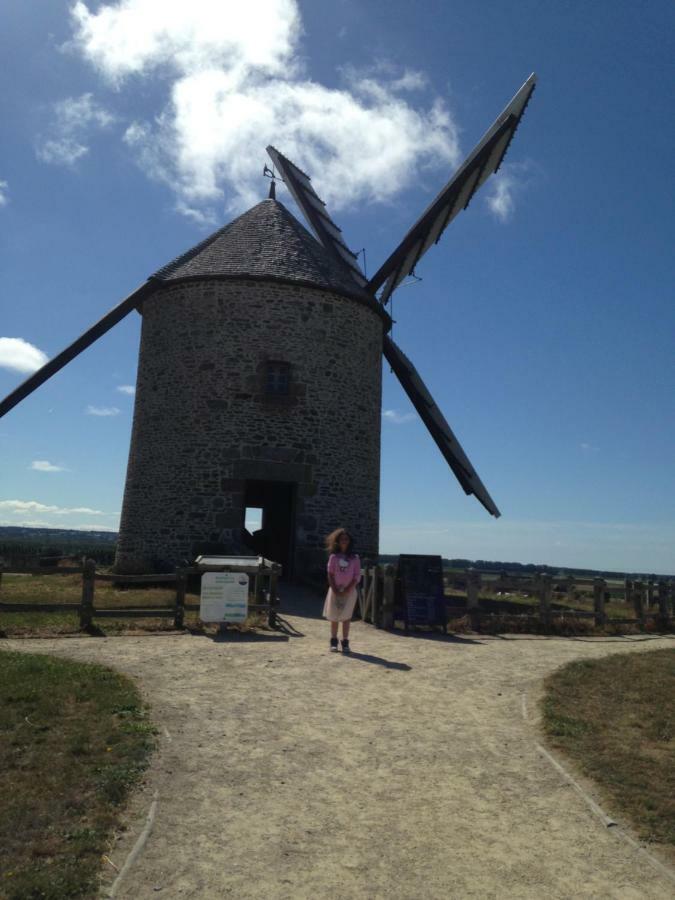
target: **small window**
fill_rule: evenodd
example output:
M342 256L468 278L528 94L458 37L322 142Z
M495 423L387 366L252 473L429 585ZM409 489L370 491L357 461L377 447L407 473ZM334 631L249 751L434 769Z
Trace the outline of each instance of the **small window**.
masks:
M268 361L266 371L266 393L270 395L281 396L288 396L290 389L290 365L284 362Z
M262 528L263 510L261 507L246 507L245 512L245 528L251 533L261 529Z

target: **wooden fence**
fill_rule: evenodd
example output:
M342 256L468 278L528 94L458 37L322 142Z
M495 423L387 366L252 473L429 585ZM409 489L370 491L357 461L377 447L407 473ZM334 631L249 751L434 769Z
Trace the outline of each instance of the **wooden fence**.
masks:
M675 584L668 580L649 581L627 580L621 586L621 596L617 596L619 590L601 578L585 579L555 578L544 572L529 578L507 576L504 572L496 577L486 578L477 570L470 569L449 576L450 587L459 587L465 597L445 596L449 617L467 616L474 630L479 631L483 620L504 614L486 608L485 601L481 601L480 592L505 595L516 592L530 596L535 600L530 610L505 615L532 618L534 614L544 631L551 629L554 618L592 619L596 626L603 627L609 622L615 625L636 625L644 627L650 619L667 628L672 624ZM395 565L373 565L366 561L364 565L360 605L363 620L378 627L393 627L396 620L403 620L405 600ZM606 603L618 601L632 609L634 616L607 616ZM580 597L586 595L593 610L578 608ZM555 593L567 602L565 606L555 603ZM460 607L457 599L465 599Z
M485 577L478 570L470 569L447 575L447 586L461 591L463 596L446 596L449 617L467 616L474 631L479 631L484 620L504 614L487 608L480 592L499 595L524 594L535 599L529 611L507 613L508 617L536 618L544 631L551 628L554 618L592 619L596 626L629 624L643 627L651 620L665 627L672 626L675 585L671 580L645 581L627 579L622 585L610 584L602 578L586 579L558 578L546 573L527 578L501 573ZM23 574L44 575L82 574L81 598L79 603L22 603L0 602L0 612L77 612L81 629L91 629L96 618L172 618L175 628L183 628L186 611L199 611L199 603L185 601L189 575L203 574L204 568L178 567L172 574L118 575L96 571L96 563L88 558L79 566L43 567L33 568ZM362 620L381 628L392 628L397 621L404 620L404 599L396 565L376 565L364 560L360 602ZM106 607L96 605L96 581L110 582L126 586L176 585L173 603L162 606L125 604ZM274 624L278 603L277 590L278 568L256 573L249 610L256 612L267 611L270 624ZM607 615L606 604L618 601L633 610L633 617ZM577 609L580 596L586 596L592 609ZM567 605L556 604L555 595L565 600Z
M90 630L94 624L94 619L109 618L173 618L174 628L184 628L185 611L199 611L200 603L186 602L188 579L190 575L201 575L209 569L197 567L177 567L173 573L133 575L125 575L97 572L95 560L85 559L80 566L42 567L25 570L20 574L35 575L53 575L82 574L81 598L79 603L22 603L0 602L0 613L21 612L76 612L79 616L79 622L81 630ZM96 606L96 581L116 583L125 586L140 586L175 585L175 599L170 605L126 604L104 607ZM247 606L250 612L267 612L270 626L275 624L278 601L277 587L280 568L276 565L270 569L259 570L254 573L253 588L253 602ZM0 587L2 584L2 575L0 571Z

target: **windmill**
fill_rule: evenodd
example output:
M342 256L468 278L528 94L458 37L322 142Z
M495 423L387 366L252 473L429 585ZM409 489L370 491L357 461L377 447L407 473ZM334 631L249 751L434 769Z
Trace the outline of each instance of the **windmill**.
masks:
M536 85L533 73L380 268L368 280L305 173L271 145L266 150L314 234L314 239L275 197L273 181L269 197L155 273L98 322L0 402L1 417L136 308L143 316L134 420L116 565L118 571L148 570L190 555L200 542L243 543L283 563L287 571L300 574L320 564L321 535L339 523L351 522L365 551L378 552L381 373L382 352L466 494L473 494L492 516L501 515L411 361L388 335L392 323L386 309L393 293L502 162ZM336 452L331 413L347 397L354 399L353 419ZM251 537L243 528L247 508L263 511L260 533Z

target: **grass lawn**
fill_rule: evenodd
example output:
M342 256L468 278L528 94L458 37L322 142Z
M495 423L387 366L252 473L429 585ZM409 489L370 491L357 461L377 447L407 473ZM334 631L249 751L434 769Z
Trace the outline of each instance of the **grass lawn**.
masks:
M4 574L0 591L0 603L80 604L82 590L82 578L81 574L59 575L33 575ZM27 612L0 612L0 637L54 636L80 633L78 610L67 611ZM96 581L94 609L114 609L123 606L135 606L150 610L154 607L174 607L176 592L174 586L137 586L124 589L111 582ZM121 610L119 617L110 618L94 617L94 624L99 633L110 635L123 633L174 630L173 616L125 617ZM215 633L217 626L200 623L197 610L185 610L184 624L187 629L201 633ZM266 617L253 612L244 625L229 626L235 630L245 630L261 626ZM185 601L190 604L199 604L198 581L194 578L189 584Z
M480 607L486 611L507 612L538 615L539 602L537 598L517 592L501 595L482 590L479 596ZM552 615L572 615L575 610L586 612L594 612L593 597L582 593L575 601L570 601L564 593L553 593L551 601ZM621 600L614 599L605 602L605 612L608 620L619 618L635 619L635 612L632 604L627 604ZM457 590L449 589L445 592L449 603L458 603L462 606L465 602L465 592Z
M154 745L154 729L135 687L129 679L101 666L72 662L47 656L0 651L0 888L0 897L7 900L53 900L95 897L103 855L109 852L108 840L118 823L119 808L133 785L140 779Z
M35 576L4 574L0 591L0 600L9 603L80 603L82 589L82 578L80 574ZM0 631L9 636L34 635L55 635L79 632L79 618L77 610L60 612L0 612ZM95 605L103 608L138 605L148 608L155 606L172 606L175 600L175 587L149 587L132 588L123 590L110 582L97 581L95 589ZM94 621L105 633L112 634L131 628L156 630L173 629L173 620L170 616L150 619L99 619ZM196 622L196 614L186 612L186 623ZM198 602L197 596L188 596L188 602Z
M571 602L563 593L554 593L551 602L551 624L550 633L563 635L582 634L625 634L642 630L653 632L662 630L664 624L648 619L643 629L636 620L633 606L617 600L607 601L605 606L606 622L603 628L596 627L592 616L576 614L580 612L588 614L593 612L593 598L583 594ZM481 633L543 633L545 629L540 625L539 599L520 592L511 592L507 594L496 594L484 589L479 593L479 604L482 611L492 615L481 618ZM466 596L463 590L446 588L445 593L448 606L451 610L450 625L454 629L460 622L469 627L468 619L463 618L463 611L466 607Z
M642 838L659 846L671 862L675 864L675 648L642 653L621 654L594 661L577 661L559 670L547 679L543 704L544 726L550 743L573 759L602 789L609 810L617 818L625 817Z

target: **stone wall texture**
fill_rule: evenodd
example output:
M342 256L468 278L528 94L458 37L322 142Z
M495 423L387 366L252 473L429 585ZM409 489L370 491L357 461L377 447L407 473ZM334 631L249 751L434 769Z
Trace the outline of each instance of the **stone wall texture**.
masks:
M341 524L353 531L362 555L378 553L382 345L383 319L372 305L325 290L295 284L241 279L194 281L167 285L145 301L132 435L116 563L117 572L150 572L189 559L196 543L228 541L244 526L244 490L247 479L289 482L296 485L295 575L314 574L326 565L322 549L325 534ZM281 361L290 364L291 386L287 398L265 394L266 362Z

